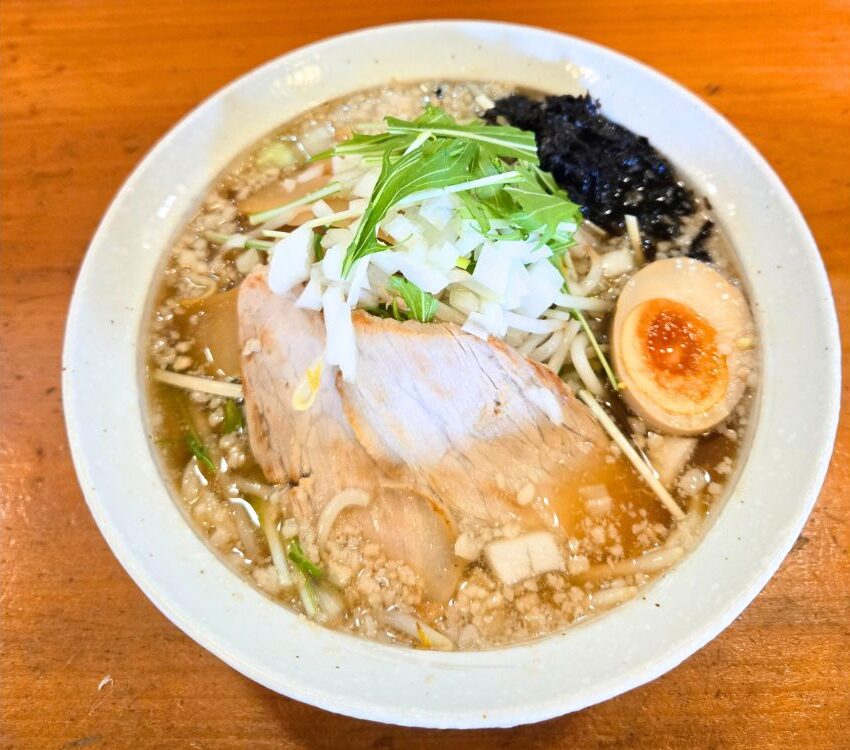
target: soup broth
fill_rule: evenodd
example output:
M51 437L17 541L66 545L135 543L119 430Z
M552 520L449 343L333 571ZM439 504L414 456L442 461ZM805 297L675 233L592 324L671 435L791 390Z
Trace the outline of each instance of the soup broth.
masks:
M242 280L266 262L270 240L249 217L322 190L329 180L311 158L362 131L373 132L387 115L411 121L430 103L461 122L475 119L514 89L501 83L427 81L387 85L326 104L284 125L240 157L220 177L169 252L152 303L146 335L151 437L165 473L189 522L232 569L277 602L333 628L385 642L425 648L479 649L510 644L545 635L631 599L695 545L705 520L714 511L736 469L756 381L754 366L746 374L746 391L725 419L692 437L670 437L640 417L611 386L590 338L610 357L613 308L625 286L648 260L648 242L620 272L604 273L592 295L606 304L605 311L588 310L572 335L587 336L588 363L604 389L598 399L640 457L661 477L660 455L674 465L665 485L683 516L677 520L618 445L608 439L602 460L582 463L570 482L554 486L533 466L527 466L530 491L518 490L511 512L494 521L459 513L428 495L427 504L452 546L446 574L454 582L447 594L419 559L412 559L408 544L375 533L375 499L351 502L335 516L324 540L320 515L299 511L298 486L267 477L254 451L244 402L243 363L255 342L239 337L239 297ZM597 258L628 258L636 250L628 234L612 235L584 222L568 252L577 279L593 274ZM535 532L553 540L561 561L514 580L501 572L493 543L531 541ZM509 330L504 344L551 366L573 393L585 388L583 360L553 362L546 335ZM707 201L700 200L674 237L651 241L655 261L683 257L712 214ZM715 221L710 235L699 241L704 260L735 286L740 286L731 251ZM340 215L350 204L329 193L321 210ZM216 385L192 388L193 376ZM392 317L392 304L381 302L380 313ZM438 298L451 307L449 295Z

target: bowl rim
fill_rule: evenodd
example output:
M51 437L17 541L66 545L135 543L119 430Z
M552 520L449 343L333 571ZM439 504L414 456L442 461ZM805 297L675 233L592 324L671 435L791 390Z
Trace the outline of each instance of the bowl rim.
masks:
M789 551L813 507L829 465L839 414L841 381L839 336L837 317L826 271L809 229L793 199L763 157L725 118L671 79L628 56L574 36L530 26L487 21L429 20L377 26L337 35L294 49L244 74L203 101L174 125L152 148L116 193L90 244L77 279L68 316L63 354L63 400L68 437L76 470L88 504L99 529L119 561L143 592L170 620L202 646L250 678L274 690L322 708L360 718L414 726L451 727L509 726L546 719L599 702L648 682L677 665L728 626L765 585ZM573 49L588 50L625 62L643 77L659 82L696 108L702 117L709 118L730 137L774 190L801 246L821 300L816 311L825 339L835 342L828 354L823 386L820 391L828 417L818 432L817 455L806 476L805 501L798 501L795 518L764 560L760 571L714 616L675 649L670 649L638 672L625 675L617 684L588 688L580 699L558 696L483 714L476 708L459 707L451 716L426 709L405 715L351 695L343 696L305 684L303 677L274 674L247 661L205 626L188 617L183 605L165 596L146 570L144 561L111 524L107 510L109 502L90 481L99 473L97 457L89 455L82 439L82 409L86 388L76 373L83 332L80 327L88 281L96 273L94 248L104 245L122 204L131 198L137 177L154 166L169 144L218 100L294 57L325 52L344 41L368 39L377 34L401 33L412 28L424 31L478 29L503 31L508 34L555 39ZM390 661L399 653L407 660L423 665L434 663L425 654L378 645L377 649L393 651ZM482 652L465 652L458 665L467 667ZM498 651L521 651L526 646L516 646Z

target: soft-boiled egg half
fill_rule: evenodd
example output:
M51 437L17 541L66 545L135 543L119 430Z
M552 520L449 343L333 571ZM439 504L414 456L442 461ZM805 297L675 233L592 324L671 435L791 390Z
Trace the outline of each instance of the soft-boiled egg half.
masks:
M742 292L708 264L688 258L673 258L653 262L640 269L624 286L617 303L612 332L613 358L617 376L624 386L622 394L627 404L654 429L671 434L694 435L706 432L727 417L744 394L749 376L755 364L753 318Z

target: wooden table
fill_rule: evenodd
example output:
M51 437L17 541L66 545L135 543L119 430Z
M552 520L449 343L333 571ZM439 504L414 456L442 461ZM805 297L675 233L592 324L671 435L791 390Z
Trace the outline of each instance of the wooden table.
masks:
M812 518L780 571L752 606L724 633L677 669L643 688L571 716L511 731L441 732L400 729L335 716L271 693L242 677L183 635L150 604L118 565L96 530L78 488L66 445L60 399L60 348L69 296L85 247L114 192L145 151L185 112L228 81L271 57L326 35L383 22L454 15L458 6L445 0L355 3L149 0L141 2L3 0L2 12L2 209L0 420L0 607L0 748L509 748L849 748L850 731L850 425L843 423L827 483ZM647 0L637 3L532 1L521 4L494 0L466 3L463 14L536 24L574 33L630 54L672 76L728 117L771 162L802 207L827 263L843 324L850 323L850 10L848 2Z

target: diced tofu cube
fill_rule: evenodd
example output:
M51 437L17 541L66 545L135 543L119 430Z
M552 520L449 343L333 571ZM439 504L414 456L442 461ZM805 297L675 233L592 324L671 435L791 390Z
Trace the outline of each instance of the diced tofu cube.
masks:
M487 544L485 548L485 557L490 568L503 584L511 585L552 571L564 569L565 562L555 536L549 532L539 531L521 535L513 539L501 539Z

